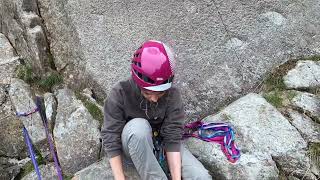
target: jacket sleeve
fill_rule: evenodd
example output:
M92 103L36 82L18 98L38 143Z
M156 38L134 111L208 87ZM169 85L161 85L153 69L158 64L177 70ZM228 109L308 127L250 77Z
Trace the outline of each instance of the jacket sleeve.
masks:
M164 147L167 152L179 152L182 140L183 127L184 121L184 115L185 115L180 93L178 89L172 89L168 97L168 103L166 113L163 124L161 130L161 136L163 137Z
M105 100L104 105L104 123L101 132L102 139L103 141L103 146L107 156L111 158L121 154L122 148L121 139L121 135L123 128L125 124L124 114L123 107L123 97L120 92L119 88L116 87L111 90L109 97Z

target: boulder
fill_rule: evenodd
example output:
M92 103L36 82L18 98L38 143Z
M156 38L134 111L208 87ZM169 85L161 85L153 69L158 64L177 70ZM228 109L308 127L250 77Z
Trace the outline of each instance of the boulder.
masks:
M272 156L281 156L290 152L299 152L303 151L307 148L307 144L296 129L289 123L287 119L263 98L260 95L251 93L239 99L228 106L216 115L212 115L205 118L203 122L228 122L233 126L236 133L236 143L241 150L241 156L237 163L233 164L229 163L224 155L221 151L219 145L209 143L196 139L188 139L187 144L193 154L197 156L218 179L277 179L279 171L277 168L276 163L273 161ZM291 162L284 162L285 164Z
M58 178L55 167L53 163L50 163L46 165L40 165L39 168L41 174L41 178L44 180L47 180L58 179ZM38 179L38 177L35 171L32 171L32 172L23 177L22 180L34 180Z
M72 180L89 180L93 179L106 180L114 179L110 165L107 158L105 157L99 161L80 171L76 173L75 174ZM125 165L124 163L124 168L126 179L131 180L139 180L140 178L136 170L133 166Z
M99 128L99 122L92 117L88 111L84 106L80 100L77 100L74 94L71 90L67 89L61 89L56 92L56 96L58 104L57 112L55 122L55 126L53 132L58 156L61 167L64 173L68 175L71 175L97 161L99 157L99 153L101 146L100 140L99 139L100 135Z
M291 101L291 106L303 113L307 114L307 115L320 123L320 98L317 96L313 94L305 92L298 92L297 95L295 95Z
M9 96L5 85L0 84L0 115L1 113L0 122L1 126L0 127L0 156L22 159L26 157L27 156L26 151L27 151L22 131L23 125L22 121L17 117L15 116L15 112L12 111L12 106L9 100Z
M28 113L32 111L36 108L36 105L34 101L34 95L32 94L30 86L21 80L19 79L12 79L9 90L9 95L14 107L13 107L16 112L21 113ZM20 121L21 120L28 131L30 137L33 143L37 144L45 140L46 136L43 124L39 113L34 113L26 117L22 116L19 117Z
M297 128L297 129L301 134L304 139L309 143L320 143L320 124L319 124L315 122L309 117L296 111L288 109L288 115L290 116L292 125Z
M285 84L288 88L303 89L309 88L318 87L320 86L320 62L313 61L307 60L309 61L298 61L296 67L287 72L287 76L286 74L283 79Z

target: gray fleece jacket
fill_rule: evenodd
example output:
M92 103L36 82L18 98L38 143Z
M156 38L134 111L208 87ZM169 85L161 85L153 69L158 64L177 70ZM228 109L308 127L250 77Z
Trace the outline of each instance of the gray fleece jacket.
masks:
M169 152L176 152L180 151L180 148L183 130L184 114L183 106L180 93L177 88L173 87L167 90L166 94L159 99L157 104L148 102L142 95L139 88L131 78L130 79L117 83L113 88L110 93L104 104L104 123L101 132L104 149L108 157L114 157L121 154L122 149L121 138L121 134L124 127L127 122L134 118L144 118L148 120L153 130L160 130L160 135L163 139L165 150Z

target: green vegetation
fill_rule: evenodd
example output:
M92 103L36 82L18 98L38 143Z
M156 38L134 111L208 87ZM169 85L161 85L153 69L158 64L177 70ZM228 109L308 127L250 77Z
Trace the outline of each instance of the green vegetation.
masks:
M32 67L29 65L20 65L16 70L16 74L19 79L21 79L30 84L31 82L32 84L35 80L35 76L34 76Z
M63 174L63 179L66 180L71 180L73 177L74 176L64 175Z
M76 92L76 97L81 100L84 105L92 116L92 117L100 122L100 125L103 121L103 113L97 105L92 102L89 101L88 98L82 95L80 94L82 93Z
M287 97L289 101L292 101L295 96L297 96L297 92L293 91L288 91L287 93Z
M264 98L271 104L277 108L279 108L283 106L283 102L282 93L280 91L276 90L277 91L274 91L264 94Z
M274 90L281 91L282 91L286 89L286 87L283 81L283 76L285 76L289 70L290 70L296 66L296 64L297 60L290 60L285 63L274 69L267 77L264 82L263 89L265 92L276 91Z
M301 60L309 60L316 61L320 61L320 55L316 55L312 56L306 57L301 58Z
M283 90L285 89L285 85L283 81L282 76L278 76L278 75L271 74L265 81L265 85L267 86L267 91L278 90Z
M60 84L64 81L63 80L62 76L57 73L52 73L46 77L43 78L37 81L36 83L40 88L45 90L50 91L54 85Z
M35 86L45 91L51 91L52 87L56 85L61 84L63 81L63 79L61 75L54 71L51 72L46 76L41 77L41 76L35 74L35 73L31 66L27 64L28 65L22 65L18 66L17 71L16 69L16 74L19 79L21 79L32 86Z
M318 169L320 169L320 143L311 143L309 146L308 154L311 160L314 162Z

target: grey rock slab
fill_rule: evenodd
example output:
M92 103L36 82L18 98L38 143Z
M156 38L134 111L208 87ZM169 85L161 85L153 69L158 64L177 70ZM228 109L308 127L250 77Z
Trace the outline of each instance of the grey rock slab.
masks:
M44 20L47 32L47 38L50 43L50 51L53 56L55 65L58 71L63 70L64 77L64 82L73 84L77 85L83 81L83 78L81 82L78 77L81 74L85 73L85 69L84 71L86 61L83 55L82 48L83 45L81 44L78 36L78 32L73 23L68 12L68 7L66 7L67 1L60 0L56 1L42 0L38 2L39 11L41 12L41 16ZM82 3L87 4L86 1ZM90 25L88 23L88 28Z
M80 171L76 173L75 174L72 180L93 180L91 179L107 180L114 179L112 172L112 170L110 166L108 158L105 157L99 161ZM124 172L127 180L139 180L140 178L136 170L133 166L131 166L124 164L123 166L124 168Z
M320 62L310 61L298 61L296 67L292 69L283 77L285 85L289 88L297 88L295 89L319 87L320 85Z
M23 81L19 79L12 79L9 90L9 95L14 107L14 111L21 113L28 113L32 111L36 108L36 105L34 101L34 97L31 90L30 86ZM46 136L43 124L40 116L39 113L34 113L29 116L25 117L20 115L19 119L21 120L28 131L30 137L33 142L34 143L38 143L45 140Z
M56 1L40 0L39 7L49 33L50 45L58 68L68 71L66 77L71 81L81 70L83 75L94 79L86 84L94 89L97 94L104 97L116 82L129 76L130 60L133 53L142 42L148 39L156 39L164 41L174 48L177 56L176 84L181 88L186 104L186 111L189 116L195 114L208 114L216 107L242 94L253 91L253 87L260 81L266 73L276 66L290 58L302 55L320 54L319 44L320 40L319 23L320 14L318 13L319 5L317 0L289 1L261 1L257 2L252 0L246 1L232 0L220 1L178 1L162 2L151 0L141 2L136 0L120 2L115 0L109 1L93 0L89 2L85 0Z
M248 153L242 150L240 159L237 163L233 164L227 161L226 157L221 150L219 145L215 144L211 144L197 139L188 139L186 143L189 149L204 165L213 175L217 179L246 179L250 180L261 179L278 179L278 174L279 172L275 163L270 156L263 152Z
M14 57L15 56L14 54L14 50L7 38L6 38L4 34L0 33L0 60L3 61L5 59L9 59Z
M317 96L313 94L305 92L298 92L297 90L297 94L291 101L291 105L296 108L305 113L309 116L313 118L314 118L320 122L320 97Z
M296 111L292 110L288 110L289 115L292 121L291 122L294 127L296 127L301 134L304 139L309 143L320 143L320 124L319 124L315 122L309 117Z
M84 106L80 100L77 100L74 94L71 90L67 89L61 89L56 92L56 96L58 103L57 113L55 122L55 126L53 131L57 152L61 166L63 172L70 175L88 166L98 160L99 153L101 145L99 139L100 135L99 128L99 122L92 117L88 111Z
M55 117L57 113L57 102L55 98L54 94L50 93L46 93L43 95L45 107L45 112L48 122L48 127L50 131L51 132L52 132L54 123Z
M55 163L49 163L51 164L44 165L40 165L39 168L41 175L41 176L43 180L47 180L58 179L58 178L54 164ZM22 180L34 180L38 179L38 177L35 171L32 171L32 172L23 177Z
M20 63L19 62L19 57L15 56L15 52L13 47L11 45L7 38L6 38L4 34L0 33L0 75L0 79L3 80L7 78L13 77L15 74L15 70Z
M0 115L1 113L0 122L1 126L0 127L0 156L9 157L20 159L22 159L26 157L27 156L26 152L27 150L24 141L24 139L22 131L23 124L19 118L15 116L15 112L12 111L12 106L9 100L9 96L7 92L7 87L4 85L0 85Z
M3 0L0 8L1 18L1 32L8 38L14 49L17 54L28 63L33 65L35 71L44 73L46 68L50 66L49 61L47 42L46 36L44 30L41 18L39 16L36 0L27 1L13 0Z
M307 155L307 152L301 152L290 154L284 154L280 156L273 156L273 160L276 162L278 167L288 175L299 179L312 180L317 180L317 178L315 174L319 175L319 171L313 168L309 158Z
M21 166L20 165L17 159L15 159L3 157L0 156L0 179L6 180L9 179L13 179L17 176L20 171Z
M217 173L217 176L226 179L261 179L276 178L278 175L278 170L276 165L272 159L272 156L286 154L292 151L300 152L307 148L307 144L298 132L279 111L267 102L264 98L257 94L251 93L234 102L226 107L216 115L212 115L204 118L204 122L227 122L231 124L236 133L236 143L241 150L241 156L239 160L236 164L229 163L218 145L204 142L196 139L188 139L187 144L193 154L195 154L213 173Z

